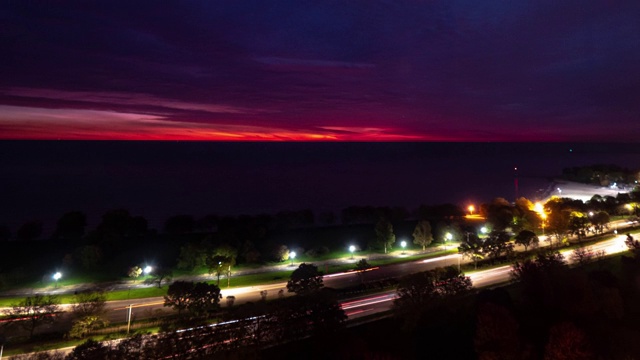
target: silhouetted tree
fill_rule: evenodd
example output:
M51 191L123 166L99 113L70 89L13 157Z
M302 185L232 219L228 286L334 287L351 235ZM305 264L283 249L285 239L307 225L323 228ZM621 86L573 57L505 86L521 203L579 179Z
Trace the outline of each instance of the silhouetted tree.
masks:
M177 235L191 233L194 231L196 223L195 219L190 215L178 215L168 218L165 222L164 227L164 231L169 234L173 235Z
M151 277L145 280L145 283L150 284L155 284L159 288L161 288L163 282L168 282L172 280L173 274L171 268L162 266L154 268L151 274Z
M429 222L425 220L420 220L417 224L412 234L413 238L414 238L413 243L422 247L422 250L425 251L426 250L426 246L430 245L433 240L433 236L431 230L431 226Z
M579 359L581 360L596 359L586 333L571 322L563 322L553 326L549 332L549 339L545 347L544 360L568 360Z
M323 287L323 275L315 265L303 263L291 274L291 277L287 284L287 288L289 292L293 292L299 295L304 295L312 293Z
M479 360L512 359L522 359L521 348L521 342L519 338L519 326L518 322L510 311L505 307L488 302L480 305L478 309L475 334L474 339L474 347Z
M528 251L529 246L534 247L534 248L538 246L539 242L538 236L533 232L528 230L523 230L518 233L518 235L514 238L514 242L525 247L525 251Z
M458 252L464 257L469 258L474 262L474 266L477 270L477 262L485 257L483 251L484 250L483 241L475 234L468 234L463 240L463 241L458 248Z
M364 283L365 273L366 271L372 267L367 261L367 260L363 258L355 263L355 269L358 273L358 275L361 281L361 283Z
M606 226L610 221L610 217L608 213L605 211L599 211L594 214L591 218L591 222L594 226L596 233L603 233Z
M59 239L80 239L85 234L85 230L87 223L86 216L83 212L79 211L73 211L64 214L58 221L54 233L53 237Z
M43 227L41 221L29 221L21 226L18 230L16 235L18 240L23 241L31 241L36 239L40 237L42 233Z
M103 253L101 247L97 245L86 245L80 247L75 250L73 257L76 263L79 263L83 269L88 270L95 270L100 264L103 257Z
M384 218L380 218L375 227L376 239L377 244L384 249L385 255L388 251L388 248L392 246L396 242L396 237L393 231L393 225Z

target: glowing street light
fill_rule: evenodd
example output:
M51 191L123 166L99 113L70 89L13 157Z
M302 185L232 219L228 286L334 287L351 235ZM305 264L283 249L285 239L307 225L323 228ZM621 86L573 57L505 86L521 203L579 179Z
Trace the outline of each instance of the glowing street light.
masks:
M447 240L451 241L453 236L452 235L452 234L448 232L445 234L444 243L444 248L446 251L447 247L446 249L446 244Z
M289 255L291 261L291 265L293 265L294 260L296 256L296 252L295 251L291 251Z
M354 259L354 255L353 254L356 249L354 245L350 245L349 248L349 250L351 254L351 259Z
M153 268L151 266L147 265L143 270L144 274L146 275L150 274L153 270Z
M473 214L475 210L475 209L474 205L469 205L467 209L468 209L470 215L474 215Z
M486 235L488 231L487 227L486 226L482 226L480 230L483 235Z
M401 243L402 250L403 248L402 254L405 254L405 249L407 244L406 241L403 240Z
M59 287L58 286L58 282L59 280L62 276L63 275L59 272L57 272L52 276L55 281L55 288Z

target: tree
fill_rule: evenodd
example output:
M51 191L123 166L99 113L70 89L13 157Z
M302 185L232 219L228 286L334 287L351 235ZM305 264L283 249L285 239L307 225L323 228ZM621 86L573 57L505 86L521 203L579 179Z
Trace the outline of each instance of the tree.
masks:
M463 257L472 259L474 263L474 266L477 270L477 261L485 257L483 253L484 248L482 240L475 234L468 234L466 238L460 245L458 248L458 251Z
M150 278L145 280L145 284L155 284L159 288L161 288L163 282L168 282L172 280L173 274L171 269L167 267L156 267L153 271Z
M7 315L14 317L25 318L18 323L29 333L30 338L32 338L35 331L39 326L50 324L54 322L56 318L56 315L60 310L58 297L54 295L47 295L35 294L37 295L27 297L23 300L6 311Z
M323 275L315 265L303 263L291 274L291 277L287 284L287 288L289 292L293 292L299 295L304 295L312 293L318 290L324 286L323 281Z
M42 222L38 221L29 221L20 227L17 232L17 239L21 241L32 241L36 239L41 236L42 232Z
M596 233L600 233L601 234L603 233L605 228L610 221L610 217L608 213L605 211L600 211L596 213L591 217L591 222L594 226Z
M222 299L220 288L214 284L209 284L205 282L199 282L194 284L191 294L191 298L188 304L187 309L193 314L197 316L202 316L213 312L219 309L220 300Z
M357 272L359 278L360 278L362 284L364 281L364 276L366 271L372 267L367 261L367 260L363 258L355 263L355 269Z
M185 310L196 316L201 316L219 309L219 303L222 297L219 287L213 284L209 284L205 282L200 282L196 283L184 281L177 281L169 286L167 294L164 298L164 306L171 307L175 310L177 310L179 315Z
M110 358L109 354L111 350L110 346L97 341L92 339L88 339L88 340L81 344L75 347L71 353L64 359L69 360L74 360L97 359L95 360L104 359L108 359Z
M510 239L509 235L503 231L492 231L487 238L483 243L483 252L487 254L491 258L495 260L496 259L504 255L509 256L513 251L513 244L509 241Z
M397 290L397 296L394 302L395 309L409 321L414 322L430 307L437 304L444 299L468 293L472 288L472 284L470 278L465 276L453 267L447 267L426 271L405 276L400 279Z
M533 309L539 310L550 307L556 306L563 290L568 287L565 281L568 267L563 256L557 251L538 252L535 259L526 259L522 261L517 261L512 265L511 276L514 281L519 281L523 289L523 298L530 303Z
M433 240L433 236L431 230L431 225L427 220L423 220L418 222L414 230L412 235L414 239L413 242L415 244L421 246L423 251L426 251L426 246L430 245Z
M235 263L235 259L228 256L217 254L210 254L207 258L206 262L209 270L209 274L216 274L217 278L218 287L220 283L220 276L225 273L229 275L231 266Z
M582 238L586 236L587 229L589 228L589 220L585 214L577 211L574 211L570 213L568 229L571 235L577 236L578 240L582 240Z
M201 244L197 244L190 242L180 248L180 254L177 261L177 267L180 269L184 269L192 271L197 267L201 266L206 265L206 259L208 251L206 247Z
M105 319L99 316L90 315L74 320L71 328L68 334L68 337L78 339L83 338L90 334L93 331L97 329L102 328L107 326L109 322Z
M595 257L595 252L590 248L585 248L581 247L576 249L571 253L570 258L572 262L581 265L585 265L594 261Z
M491 203L487 205L483 204L480 210L485 216L490 224L492 224L495 230L504 230L508 227L513 223L514 211L511 205L506 199L502 198L495 198Z
M192 291L194 286L194 282L180 281L175 281L168 287L167 294L164 298L164 307L170 307L177 311L179 315L186 309L189 301L192 295Z
M178 235L185 234L193 232L196 224L196 222L192 215L177 215L171 217L165 221L164 227L164 231L169 234L174 235Z
M58 221L54 232L53 237L59 239L78 239L84 236L85 230L86 224L87 226L86 216L83 212L79 211L73 211L64 214Z
M515 359L522 358L519 353L520 340L518 336L519 325L517 321L511 312L506 307L489 302L479 305L478 307L476 325L476 329L474 339L474 346L479 360L506 359Z
M525 247L525 252L528 251L529 246L533 247L537 247L539 243L539 239L537 235L533 232L528 230L523 230L518 233L518 235L514 238L514 242L519 245L521 245Z
M546 344L544 358L546 360L595 359L596 357L591 348L590 341L584 331L570 322L563 322L553 326L550 330L548 343Z
M547 214L547 227L549 234L554 236L560 242L565 236L569 229L570 218L571 210L568 206L567 201L571 199L552 199L545 204L545 212ZM548 236L551 247L553 245L552 240L552 236Z
M380 218L375 227L376 239L377 243L384 248L384 252L386 255L388 247L390 247L396 242L396 237L393 231L393 225L384 218Z
M129 269L127 273L128 277L129 277L135 280L136 279L142 274L142 269L138 266L134 266L130 268Z
M102 259L103 255L101 247L97 245L87 245L79 247L75 250L74 254L74 258L76 262L80 263L83 269L88 270L95 270L100 263Z

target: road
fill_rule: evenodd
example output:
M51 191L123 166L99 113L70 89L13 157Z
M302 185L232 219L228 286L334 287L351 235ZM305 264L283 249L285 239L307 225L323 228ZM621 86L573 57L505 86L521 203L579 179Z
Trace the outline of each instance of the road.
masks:
M425 271L446 266L459 266L470 262L457 253L445 256L429 259L389 265L373 269L363 274L365 281L372 282L385 279L396 278L409 274ZM126 322L129 304L132 304L132 316L135 321L153 316L153 312L158 310L165 311L171 311L164 307L162 297L132 300L114 301L108 303L108 319L112 322ZM259 301L262 291L267 291L267 298L273 298L278 296L278 291L283 290L284 296L290 296L286 289L286 282L273 284L227 289L221 289L223 307L227 296L234 296L236 304ZM489 286L508 280L510 265L489 270L468 273L476 287ZM324 275L323 280L326 287L339 289L358 285L362 281L355 271ZM619 234L615 239L600 242L590 247L595 251L603 250L607 253L613 253L626 250L624 243L625 236ZM622 230L629 225L626 220L620 220L611 223L611 228ZM540 246L549 246L544 237L540 236ZM361 259L356 257L349 261L354 263Z
M342 303L343 308L351 320L355 319L359 317L387 311L392 308L395 291L391 291L350 300ZM511 266L508 265L486 270L475 271L468 274L475 288L480 288L500 285L510 281L510 276ZM608 255L620 253L628 250L625 243L626 235L618 235L614 239L603 241L588 247L592 252L601 251ZM572 261L570 257L572 250L559 251L571 265Z

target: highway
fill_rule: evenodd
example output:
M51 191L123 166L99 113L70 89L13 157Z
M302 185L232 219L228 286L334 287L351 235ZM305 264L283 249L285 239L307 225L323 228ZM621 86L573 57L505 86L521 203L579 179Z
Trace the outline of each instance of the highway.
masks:
M401 277L408 274L420 272L446 266L458 266L470 262L457 253L445 256L429 259L389 265L373 269L363 274L365 281L370 282L386 279ZM159 310L167 312L171 310L163 306L163 297L141 299L108 302L108 319L112 322L121 322L127 320L128 307L132 303L132 319L139 320L153 316L153 312ZM273 284L227 289L222 289L221 293L223 297L222 306L226 306L226 296L235 296L235 304L261 300L261 291L267 291L267 298L272 299L278 296L278 291L283 290L284 296L290 296L286 289L286 282ZM475 287L491 286L509 281L510 266L504 266L488 270L468 272ZM323 277L324 286L332 288L345 288L358 285L362 280L356 272L345 272L327 275ZM625 235L619 234L615 239L599 242L589 247L594 251L604 250L608 255L627 250L624 243ZM610 223L610 229L618 229L622 230L629 225L624 219ZM352 308L358 310L374 311L365 304ZM549 246L545 236L540 236L540 246ZM356 257L349 261L354 263L360 259ZM563 255L567 256L566 251L562 251ZM375 305L381 312L380 305Z
M395 290L390 292L382 293L343 302L341 305L351 320L361 316L373 314L390 310L392 307L395 296ZM503 284L510 281L510 277L511 265L502 266L490 269L471 272L467 275L471 278L474 287L477 288L489 287ZM601 251L608 255L616 254L622 252L629 251L625 243L626 235L619 235L612 239L600 242L586 248L594 252ZM559 251L564 256L568 263L572 263L570 256L572 250Z

